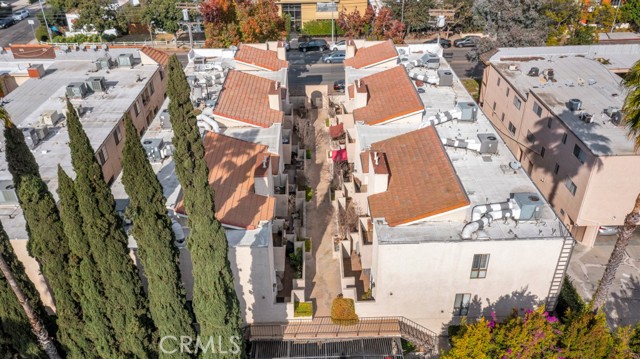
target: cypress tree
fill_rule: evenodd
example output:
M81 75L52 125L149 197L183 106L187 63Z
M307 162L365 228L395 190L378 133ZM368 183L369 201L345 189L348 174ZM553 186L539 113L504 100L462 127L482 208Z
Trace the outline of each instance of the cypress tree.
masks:
M46 357L39 345L35 336L32 332L28 319L18 300L4 276L0 273L0 325L2 328L0 331L3 335L3 349L10 353L19 353L21 356L29 358L40 358ZM0 255L7 263L18 285L29 301L31 305L41 318L46 319L47 315L38 293L33 284L28 278L26 274L23 266L16 257L5 231L0 221Z
M204 147L198 130L196 117L189 97L190 89L178 58L174 55L170 58L167 92L170 99L169 110L174 135L173 139L175 168L184 194L184 203L188 216L190 231L188 245L192 258L194 283L193 292L193 307L200 329L200 336L206 339L210 337L226 340L233 336L242 339L239 303L234 286L233 277L228 258L228 244L225 231L215 216L214 193L208 182L209 171L204 158ZM244 351L236 355L227 353L226 357L242 357ZM225 357L222 353L217 357Z
M115 211L115 202L108 186L104 180L101 168L97 161L89 140L83 129L74 106L67 100L67 127L69 134L72 163L76 173L75 186L79 210L83 220L83 233L88 240L90 251L98 269L107 302L107 314L121 351L129 355L144 358L155 355L155 348L152 344L154 332L153 322L149 316L146 298L135 266L129 255L127 244L127 236L123 228L121 219Z
M123 153L123 180L124 187L129 196L128 216L133 220L133 235L138 245L138 255L141 261L148 286L149 307L152 319L157 327L160 337L181 335L195 338L195 332L191 325L191 319L186 304L185 292L181 282L178 251L175 245L175 236L173 232L171 219L167 216L166 200L163 194L163 189L148 160L136 130L128 114L125 118L125 141ZM190 358L189 354L179 352L169 355L160 352L160 357Z
M57 311L57 325L58 329L57 338L69 358L94 358L93 349L90 341L86 339L82 332L83 324L80 305L73 297L69 280L68 245L55 201L40 176L35 159L26 144L22 132L5 117L6 158L14 181L17 185L18 198L25 217L29 240L28 245L29 253L39 262L43 275L47 280L55 299Z
M77 198L72 180L59 165L58 170L58 187L57 192L59 196L60 215L63 222L65 235L68 239L69 251L69 267L70 283L77 301L82 305L84 325L84 333L94 344L97 356L103 358L111 358L116 357L120 354L115 339L115 335L107 315L106 306L106 300L96 265L90 251L88 241L82 230L82 218L79 212Z

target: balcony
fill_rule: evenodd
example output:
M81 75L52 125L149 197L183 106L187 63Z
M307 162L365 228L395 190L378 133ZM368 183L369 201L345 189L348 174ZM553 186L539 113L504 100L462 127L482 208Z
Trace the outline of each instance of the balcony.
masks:
M367 271L362 269L360 257L354 250L349 257L343 259L343 263L344 273L343 278L354 277L354 284L346 286L348 288L355 288L357 296L357 301L363 300L364 296L370 289L370 279Z

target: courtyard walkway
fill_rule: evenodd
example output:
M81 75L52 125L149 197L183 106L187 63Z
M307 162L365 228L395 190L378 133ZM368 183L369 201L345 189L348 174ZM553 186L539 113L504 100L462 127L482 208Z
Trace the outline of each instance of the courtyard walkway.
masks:
M324 122L327 113L322 110L318 111L313 110L308 114L314 122L316 149L313 153L312 160L307 162L305 173L308 185L314 190L313 198L307 205L306 215L307 235L313 242L312 258L308 259L306 267L306 296L314 302L314 316L330 316L331 301L341 292L339 265L338 260L333 258L333 235L335 231L335 221L330 196L330 166L325 157L328 146L327 138L328 134Z

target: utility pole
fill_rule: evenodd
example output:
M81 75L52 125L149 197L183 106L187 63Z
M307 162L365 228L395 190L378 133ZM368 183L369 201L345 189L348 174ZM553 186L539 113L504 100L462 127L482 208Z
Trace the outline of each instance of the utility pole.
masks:
M335 30L334 13L335 4L335 0L332 0L331 3L331 38L332 44L335 43L334 34Z
M43 15L43 19L48 32L49 41L51 44L53 43L52 38L52 33L47 21L43 6L42 1L43 0L39 0L40 9L41 9Z
M621 5L621 1L619 0L617 5L616 10L613 21L610 32L613 33L617 18L619 9Z
M190 21L189 14L189 10L198 10L198 3L176 3L176 8L182 9L183 21L180 23L187 25L189 37L190 45L190 49L193 49L193 43L192 26L198 23Z
M153 29L154 21L151 21L149 27L150 36L150 40L153 46Z

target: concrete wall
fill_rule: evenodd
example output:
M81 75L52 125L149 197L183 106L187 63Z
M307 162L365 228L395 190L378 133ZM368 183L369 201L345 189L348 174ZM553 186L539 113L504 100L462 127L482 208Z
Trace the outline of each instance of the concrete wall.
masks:
M355 308L359 316L404 316L419 323L436 332L454 319L452 315L456 293L470 293L472 297L469 316L484 314L482 308L495 303L498 316L507 316L513 307L531 307L536 301L545 301L563 242L559 240L535 240L465 241L437 242L415 244L381 245L375 239L373 244L372 272L375 285L373 291L374 302L359 302ZM490 254L487 276L483 279L469 279L474 254Z
M41 300L49 313L53 314L56 308L51 292L45 279L42 275L40 269L38 262L33 258L29 256L27 248L28 240L9 240L17 257L24 267L27 275L30 280L35 286L40 295Z

